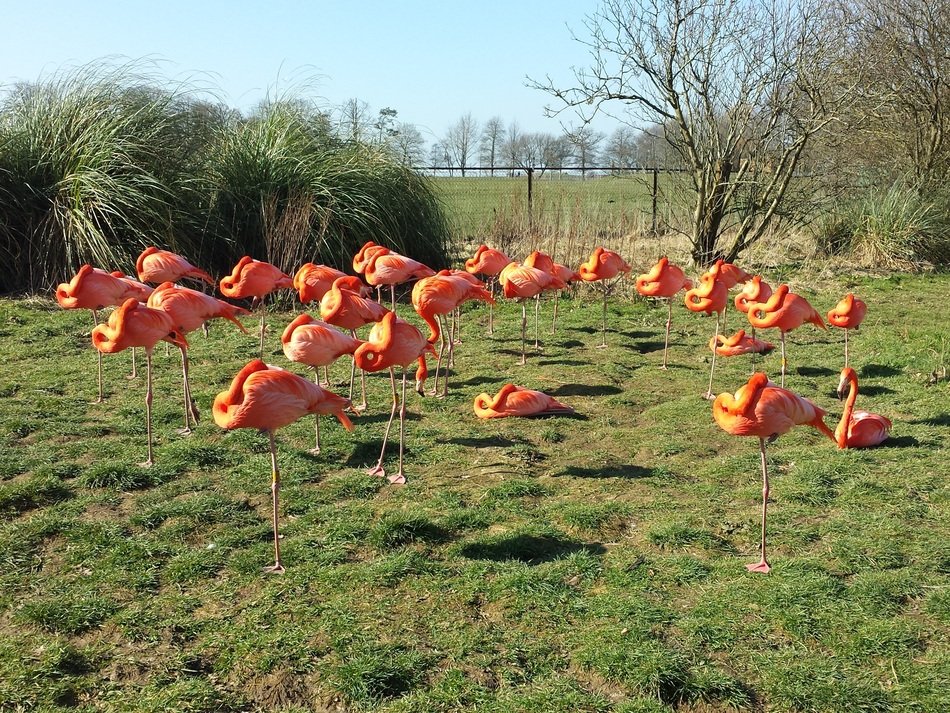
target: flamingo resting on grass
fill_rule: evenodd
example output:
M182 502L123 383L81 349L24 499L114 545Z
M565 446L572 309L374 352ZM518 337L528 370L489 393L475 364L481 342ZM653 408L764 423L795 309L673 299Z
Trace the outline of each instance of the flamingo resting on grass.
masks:
M618 253L601 247L597 247L586 262L580 265L577 271L583 281L590 283L600 283L600 288L603 294L602 343L598 348L607 348L606 337L607 303L609 294L626 273L630 272L631 268ZM614 282L609 281L617 276Z
M175 328L172 317L163 310L147 307L134 298L130 298L111 314L107 323L94 328L92 334L93 345L100 353L115 353L130 347L144 347L146 354L147 376L146 398L147 450L147 460L141 465L150 467L153 462L151 410L153 396L152 383L152 350L159 341L166 341L186 350L188 345L183 334Z
M513 416L524 417L575 413L574 409L558 401L545 393L508 383L503 386L495 396L489 396L486 392L475 397L473 406L476 416L484 419L508 417Z
M672 299L680 290L692 288L692 282L686 278L682 269L669 262L668 258L663 256L648 273L639 275L636 281L636 288L639 294L645 297L662 298L666 299L668 303L668 318L666 323L663 362L660 368L666 370L668 349L672 315Z
M389 312L371 330L368 341L361 345L354 353L354 362L361 370L375 372L388 368L392 385L393 407L385 430L380 456L376 466L368 470L371 475L386 477L393 484L404 484L406 480L403 468L406 408L405 403L407 374L406 369L412 362L419 362L416 374L416 390L420 395L424 393L424 384L427 374L425 355L435 353L431 344L415 326L398 318L395 313ZM400 418L399 464L397 472L387 476L383 463L388 437L398 407ZM403 366L401 397L397 393L394 366Z
M717 424L729 434L743 436L754 436L759 438L763 484L760 557L759 562L745 566L751 572L768 573L771 568L766 557L766 527L769 486L766 451L766 444L792 429L796 425L811 425L834 441L834 435L823 421L824 411L810 401L772 383L764 373L756 372L735 394L723 393L716 397L713 406L713 415Z
M883 416L865 411L854 411L854 406L858 393L858 381L854 369L846 366L841 372L837 393L840 399L847 397L845 408L834 434L839 448L865 448L877 446L888 438L892 425L891 421Z
M308 414L334 414L347 430L352 431L354 426L343 411L350 406L349 400L325 390L301 376L255 359L243 367L233 380L228 390L218 394L213 403L213 416L217 425L228 430L239 428L254 428L268 433L272 467L272 519L274 539L275 564L265 568L264 572L281 573L285 571L280 558L280 538L278 528L278 507L280 480L277 459L274 431Z
M747 314L748 320L754 328L779 328L781 336L781 385L784 389L787 365L786 354L786 333L808 322L824 330L828 329L821 316L804 297L790 292L788 284L783 284L771 295L767 301L750 304Z
M844 366L848 367L849 363L848 352L848 332L852 329L858 329L866 314L867 306L863 301L855 297L852 293L848 293L838 304L827 313L828 322L833 326L844 329L844 349L845 359Z

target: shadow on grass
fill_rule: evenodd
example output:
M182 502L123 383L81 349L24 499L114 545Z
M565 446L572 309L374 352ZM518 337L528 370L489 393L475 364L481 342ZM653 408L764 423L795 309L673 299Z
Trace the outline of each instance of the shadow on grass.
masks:
M461 548L460 554L466 558L498 561L515 560L534 565L562 558L573 553L586 552L593 555L603 555L607 549L599 543L585 543L552 536L537 536L524 534L498 540L469 543Z
M627 348L638 352L642 354L652 353L662 351L664 348L664 343L656 341L648 341L646 342L627 344L621 345Z
M885 377L896 376L900 374L900 370L885 365L869 364L861 368L860 373L861 377Z
M824 367L803 366L795 367L795 372L799 375L809 377L832 376L838 375L840 372Z
M450 438L440 442L469 447L481 448L484 447L511 447L524 441L516 441L500 436L487 436L489 437L470 438L462 437L454 438Z
M860 393L863 395L872 396L895 393L894 389L882 386L860 386Z
M453 385L458 386L480 386L486 384L499 384L505 382L505 376L487 376L483 375L479 376L473 377L464 381L453 382Z
M921 444L917 439L911 436L901 436L897 437L890 437L877 448L904 448L917 447Z
M589 365L589 362L585 361L570 359L548 359L546 360L539 360L536 364L541 365L581 366Z
M556 389L548 393L553 396L557 397L566 396L602 396L619 394L623 390L618 387L607 385L591 385L575 383L561 385Z
M912 420L907 422L916 425L943 426L950 426L950 413L942 413L930 418Z
M376 412L369 414L363 414L357 417L351 417L355 425L381 422L385 423L389 420L392 406L391 398L388 403L383 407L385 411ZM409 396L407 393L407 406L406 421L418 421L422 420L421 415L410 410L411 406L409 400ZM394 427L398 427L398 423L399 415L397 411L394 421ZM435 397L426 397L430 399Z
M632 464L621 464L593 468L573 466L568 466L563 472L554 474L554 477L566 476L582 478L625 478L632 479L653 477L657 474L655 470Z

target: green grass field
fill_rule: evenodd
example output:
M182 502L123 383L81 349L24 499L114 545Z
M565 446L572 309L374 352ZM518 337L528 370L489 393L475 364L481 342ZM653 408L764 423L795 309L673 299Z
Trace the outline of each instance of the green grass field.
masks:
M850 345L864 391L858 405L893 419L892 439L878 450L844 451L805 426L782 437L769 449L773 485L769 527L773 573L749 575L743 565L756 558L760 493L757 440L728 436L714 424L704 392L713 322L676 307L670 371L659 371L666 308L639 301L611 305L609 349L599 349L600 302L586 289L561 304L560 328L550 336L550 304L542 310L542 350L517 367L519 307L500 306L495 338L487 338L484 305L467 309L447 400L410 396L406 487L389 486L363 472L376 461L388 410L388 378L370 377L370 408L351 434L324 420L324 453L312 456L313 421L309 418L277 432L283 483L281 517L286 575L266 576L259 569L272 562L267 438L256 432L223 433L210 419L211 400L256 352L256 340L222 323L192 335L192 386L204 419L191 437L177 436L182 411L177 353L156 349L156 466L144 470L144 379L128 380L129 354L105 357L108 401L95 405L95 363L88 312L64 312L48 299L0 300L0 563L0 710L87 711L728 711L950 711L950 512L947 473L950 413L945 307L950 276L845 279L821 293L800 289L823 313L850 287L870 305L867 320ZM805 327L789 335L789 387L829 410L829 425L842 411L834 393L842 358L842 333ZM574 417L482 422L473 417L472 399L511 380L553 394L578 410ZM719 360L714 391L735 391L749 376L747 358ZM277 337L292 313L270 314L269 363L286 365ZM773 353L764 368L777 376L779 357Z

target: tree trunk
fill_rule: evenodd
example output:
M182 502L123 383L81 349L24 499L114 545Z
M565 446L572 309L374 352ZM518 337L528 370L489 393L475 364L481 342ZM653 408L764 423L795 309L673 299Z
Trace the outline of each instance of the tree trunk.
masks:
M730 159L723 159L715 163L713 184L710 194L701 208L702 214L697 226L697 234L693 236L692 256L696 264L704 267L710 264L720 257L716 248L717 239L726 209L726 196L729 186L729 181L732 171L732 164Z

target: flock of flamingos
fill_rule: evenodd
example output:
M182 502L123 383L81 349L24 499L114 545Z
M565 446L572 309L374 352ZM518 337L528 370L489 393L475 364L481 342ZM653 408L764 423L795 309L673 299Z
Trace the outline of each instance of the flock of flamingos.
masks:
M552 290L555 294L577 280L598 286L603 294L602 348L606 346L607 301L612 288L632 269L617 253L600 247L575 272L535 250L521 264L482 244L462 270L436 270L370 241L353 258L353 269L365 279L322 265L304 264L292 278L273 265L245 256L217 285L225 298L250 299L252 308L260 306L260 356L264 356L265 296L278 289L296 289L301 303L319 302L320 321L302 313L283 330L281 341L287 359L314 368L314 382L257 358L245 365L213 403L213 418L222 429L255 428L267 433L270 441L275 564L265 570L282 573L278 527L279 476L274 431L308 414L317 415L315 452L319 452L319 415L332 413L348 431L354 428L346 412L366 409L365 373L389 370L393 402L378 462L369 472L399 485L406 482L403 465L408 367L416 363L416 389L421 395L428 375L426 356L436 356L433 396L444 397L448 389L448 368L453 362L461 303L479 299L493 306L496 281L505 297L522 302L522 365L526 362L527 300L535 298L535 332L541 293ZM808 322L825 329L823 317L803 298L782 285L773 291L764 280L720 259L694 286L681 269L663 257L648 273L638 276L635 287L642 296L668 300L663 365L666 369L674 297L683 289L688 310L716 315L716 331L708 345L713 355L705 398L714 399L713 416L719 427L734 435L759 437L763 486L760 561L746 566L750 571L767 573L766 522L769 491L766 444L797 425L811 425L836 442L839 448L875 446L887 438L891 423L883 416L853 409L858 391L856 372L848 366L848 331L861 325L867 305L849 293L827 315L829 323L844 330L845 360L838 389L839 398L848 394L844 412L834 433L824 423L825 410L785 388L786 333ZM175 283L188 277L216 285L209 274L173 253L148 246L136 260L137 279L84 265L70 282L59 285L56 298L63 308L93 310L92 342L98 353L98 401L102 401L102 354L133 348L145 349L147 368L146 408L148 465L152 464L152 350L160 340L179 346L182 360L185 434L199 419L188 381L187 335L212 318L226 318L246 332L238 318L249 310ZM780 386L758 371L734 394L711 394L716 357L768 353L774 346L755 337L755 329L776 328L780 331L782 359ZM496 395L480 394L473 403L476 416L484 418L572 413L572 408L541 392L506 383ZM318 367L326 367L345 353L352 356L348 399L320 386ZM396 315L395 286L415 280L410 303L431 331L428 336ZM735 308L747 315L752 333L720 334L731 288L744 284L734 299ZM400 418L398 470L387 475L383 466L387 443L397 410ZM362 379L362 403L352 406L356 368ZM98 310L117 305L106 323L99 324ZM391 308L382 305L382 287L390 286ZM356 329L372 323L367 340L357 338ZM397 388L396 367L402 367L401 389ZM493 329L493 313L489 312L489 334ZM378 300L370 299L375 286Z

